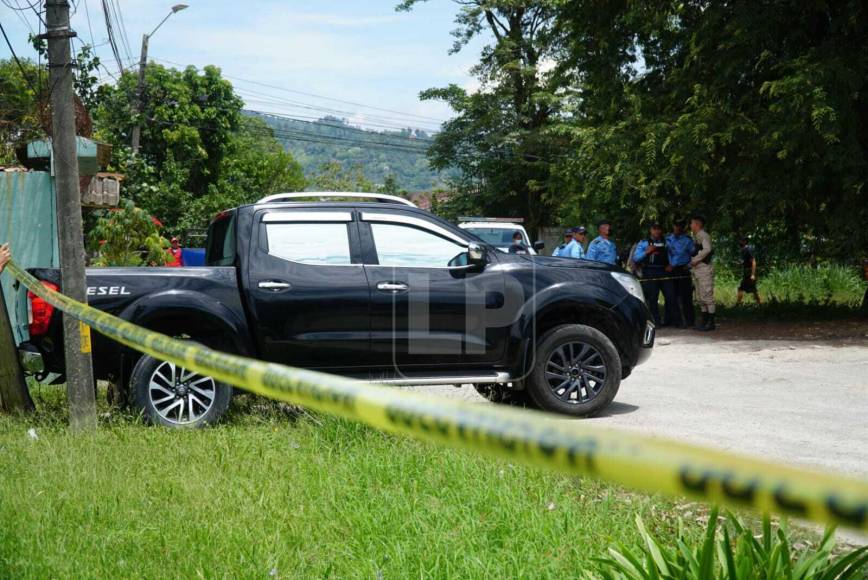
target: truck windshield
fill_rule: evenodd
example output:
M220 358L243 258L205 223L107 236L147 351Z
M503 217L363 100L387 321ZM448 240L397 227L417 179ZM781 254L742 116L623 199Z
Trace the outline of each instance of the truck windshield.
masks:
M208 231L206 250L206 257L205 261L208 266L230 266L234 265L236 253L235 248L235 212L225 212L217 217L211 224Z
M517 230L502 228L490 228L474 227L465 229L472 233L486 242L494 246L508 246L512 244L512 235ZM522 234L524 244L529 244L526 236Z

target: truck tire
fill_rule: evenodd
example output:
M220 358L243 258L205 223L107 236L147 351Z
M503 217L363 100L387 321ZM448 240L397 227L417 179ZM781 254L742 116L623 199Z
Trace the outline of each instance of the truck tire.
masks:
M130 388L135 408L142 412L145 419L152 424L175 428L199 428L217 422L225 413L229 406L232 394L232 388L211 378L188 371L171 363L143 355L134 366L130 380Z
M601 331L585 325L572 324L556 327L541 338L536 350L535 363L527 383L527 394L543 410L575 416L592 416L603 410L612 402L618 391L621 379L621 360L616 348Z

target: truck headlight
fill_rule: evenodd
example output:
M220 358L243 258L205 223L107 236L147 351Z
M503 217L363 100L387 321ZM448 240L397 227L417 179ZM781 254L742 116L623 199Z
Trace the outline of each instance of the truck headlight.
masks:
M634 275L617 272L611 272L612 277L630 294L644 303L644 294L639 280Z

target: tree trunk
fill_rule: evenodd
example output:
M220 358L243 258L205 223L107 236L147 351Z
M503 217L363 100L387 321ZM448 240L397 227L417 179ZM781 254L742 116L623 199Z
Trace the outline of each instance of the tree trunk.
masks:
M16 346L6 308L4 296L0 291L0 411L33 411L35 407L28 391L24 375L18 361Z

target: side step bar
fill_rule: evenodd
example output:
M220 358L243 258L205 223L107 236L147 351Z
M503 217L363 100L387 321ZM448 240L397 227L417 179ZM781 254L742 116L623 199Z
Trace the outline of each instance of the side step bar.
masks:
M474 383L477 384L499 384L511 382L511 377L509 373L505 372L494 372L494 373L458 375L428 376L408 377L400 377L376 379L365 379L361 382L398 386L450 385L457 385Z

